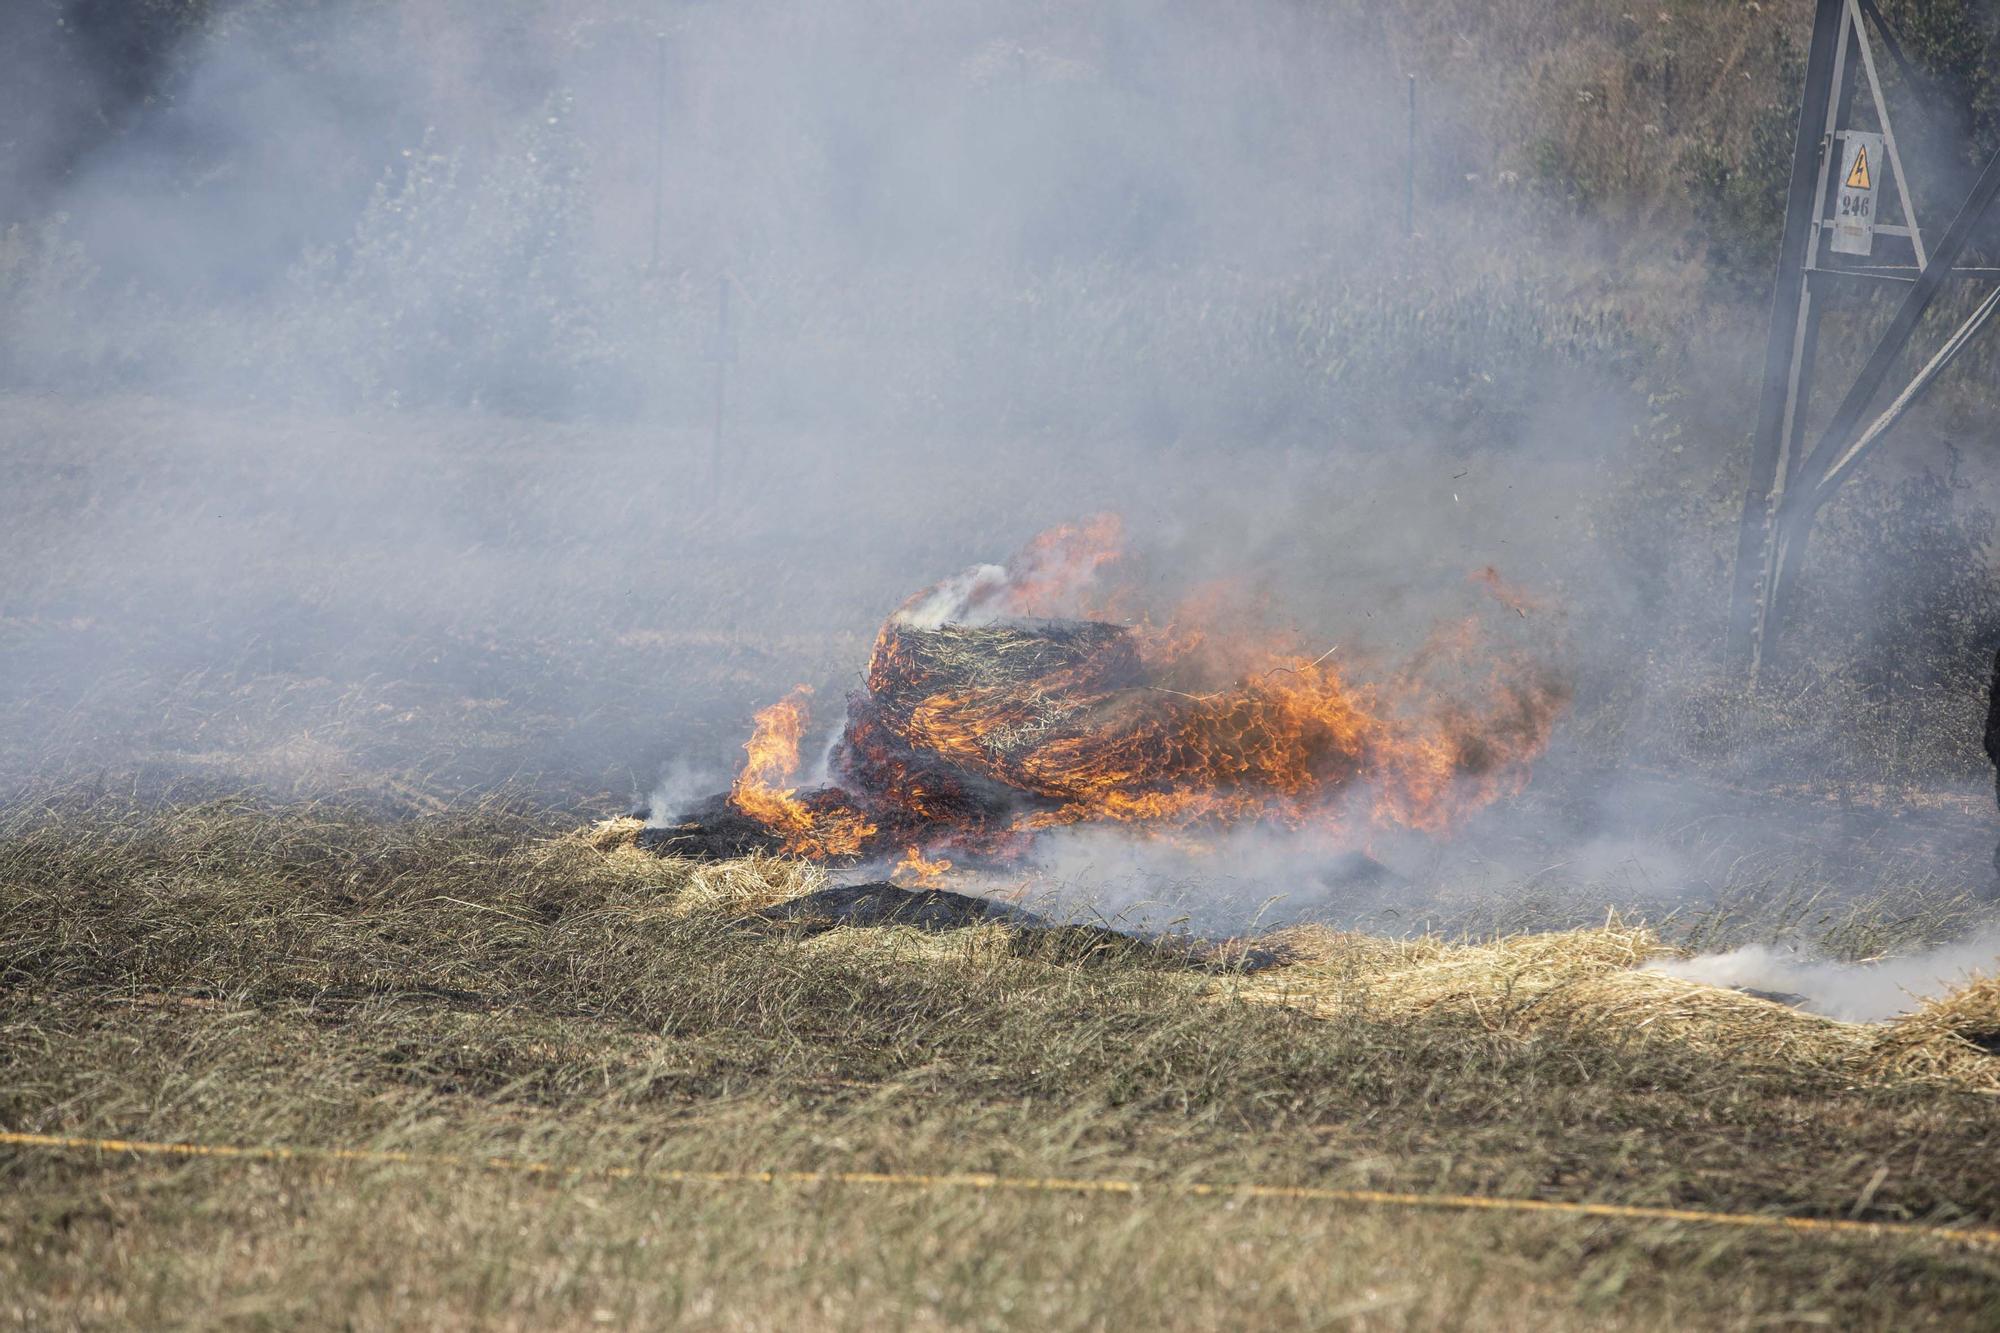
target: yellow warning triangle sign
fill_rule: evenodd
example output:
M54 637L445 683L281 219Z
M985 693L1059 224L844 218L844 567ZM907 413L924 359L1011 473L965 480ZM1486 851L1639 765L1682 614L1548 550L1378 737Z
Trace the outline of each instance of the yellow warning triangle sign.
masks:
M1853 189L1872 189L1866 145L1858 147L1856 158L1845 180L1845 187Z

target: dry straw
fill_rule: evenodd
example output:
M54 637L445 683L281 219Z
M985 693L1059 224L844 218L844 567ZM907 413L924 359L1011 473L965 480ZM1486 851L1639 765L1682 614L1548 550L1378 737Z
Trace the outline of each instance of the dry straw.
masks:
M1432 937L1398 940L1305 927L1281 933L1273 939L1293 961L1285 967L1247 978L1234 988L1241 998L1322 1015L1359 1011L1392 1019L1447 1014L1510 1035L1547 1029L1677 1042L1725 1059L1821 1064L1855 1058L1871 1044L1868 1030L1731 990L1641 970L1640 964L1668 953L1652 931L1613 920L1602 927L1547 934L1523 934L1463 945Z
M1888 1023L1852 1023L1814 1014L1771 999L1642 968L1647 961L1673 955L1653 931L1612 917L1601 927L1457 943L1437 936L1397 939L1309 926L1282 930L1254 942L1281 960L1280 965L1245 975L1188 971L1185 982L1220 1001L1278 1006L1318 1018L1359 1015L1399 1020L1444 1016L1513 1037L1553 1031L1608 1042L1668 1042L1744 1067L1822 1071L1865 1084L1920 1082L2000 1096L2000 979L1978 979ZM675 915L752 913L825 886L824 871L793 859L757 857L699 865L656 858L635 846L640 820L611 820L562 843L587 849L634 875L681 881L668 909ZM890 930L838 930L815 942L815 947L926 953L964 949L898 927ZM989 923L970 928L980 938L1004 934L1008 927Z
M250 1162L396 1166L449 1170L473 1169L575 1180L633 1181L676 1186L823 1187L852 1186L926 1191L961 1190L1139 1197L1154 1192L1192 1197L1283 1202L1321 1202L1425 1210L1526 1213L1640 1222L1686 1224L1869 1237L1908 1237L1987 1248L2000 1246L2000 1230L1902 1222L1713 1211L1598 1202L1477 1195L1425 1194L1331 1187L1203 1182L1154 1182L1102 1177L1010 1177L981 1172L769 1171L704 1171L551 1163L514 1158L298 1145L201 1144L0 1131L0 1146L127 1155Z
M1844 1022L1740 991L1641 969L1640 963L1670 954L1652 931L1612 919L1603 927L1458 944L1433 937L1399 940L1313 928L1287 930L1269 938L1290 960L1286 967L1230 981L1226 991L1234 998L1325 1016L1356 1012L1391 1018L1447 1014L1504 1034L1524 1035L1536 1031L1580 1033L1605 1041L1667 1041L1743 1066L1825 1069L1864 1082L1933 1081L1983 1093L2000 1094L2000 1062L1980 1044L2000 1033L2000 981L1979 980L1887 1025Z

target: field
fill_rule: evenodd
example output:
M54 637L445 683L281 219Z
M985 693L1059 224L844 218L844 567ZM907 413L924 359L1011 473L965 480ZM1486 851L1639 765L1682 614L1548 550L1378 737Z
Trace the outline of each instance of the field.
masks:
M1413 1209L1330 1199L1185 1194L1186 1183L1377 1190L1987 1228L1999 1223L2000 1107L1970 1046L1949 1078L1787 1057L1667 1020L1571 1017L1598 974L1545 978L1483 962L1464 1002L1410 1007L1373 964L1334 969L1321 1003L1272 1003L1301 972L1237 972L1091 934L746 927L745 912L820 883L819 872L776 861L702 867L605 850L578 831L646 796L647 769L677 751L726 767L749 709L800 677L837 685L865 653L869 623L946 549L925 514L895 554L877 537L817 589L778 577L797 557L650 522L672 499L569 482L638 464L656 441L565 437L446 419L375 454L355 425L291 423L343 462L341 522L311 504L313 472L257 470L272 423L155 405L13 400L20 505L10 618L10 793L0 845L0 1127L36 1135L402 1153L412 1160L187 1160L84 1148L0 1147L0 1309L20 1326L353 1324L1093 1327L1113 1324L1326 1326L1978 1325L2000 1310L2000 1264L1990 1247L1905 1232L1808 1234L1656 1219ZM1631 937L1602 929L1608 903L1653 913L1663 948L1809 940L1844 958L1908 952L1992 918L1969 884L1989 848L1975 796L1907 794L1871 824L1861 786L1794 802L1791 841L1766 842L1733 797L1647 798L1716 885L1697 902L1613 871L1446 870L1354 919L1447 942L1583 927L1557 954L1586 963ZM581 516L503 567L370 581L366 523L433 502L468 527L502 529L573 494ZM66 512L112 509L166 590L156 603L61 553ZM1137 1181L1136 1194L739 1178L762 1171ZM675 564L674 590L723 600L634 610L613 569L639 548ZM234 467L262 480L223 525L186 535L187 487ZM1582 741L1532 789L1547 808L1590 780ZM240 644L224 669L174 656L189 639ZM719 1183L618 1177L630 1169L727 1174ZM558 1168L554 1176L480 1167L489 1155Z
M1103 1323L1563 1327L1813 1322L1954 1327L1993 1318L2000 1276L1992 1250L1919 1237L1790 1235L1661 1222L1405 1211L1324 1202L1180 1197L1175 1182L1296 1184L1991 1225L2000 1215L1992 1171L2000 1108L1991 1094L1915 1082L1877 1083L1715 1052L1620 1025L1528 1028L1456 1014L1410 1019L1357 1001L1316 1017L1227 997L1229 982L1147 954L1009 946L992 931L789 934L731 928L743 905L797 888L795 868L624 863L502 807L387 824L341 808L208 808L144 815L98 805L13 815L6 846L5 1124L36 1132L516 1158L583 1170L963 1172L1142 1181L1136 1197L834 1184L668 1184L413 1165L167 1161L81 1151L9 1151L1 1249L9 1318L22 1324L312 1323L337 1308L355 1322L500 1326L680 1322L701 1326L1099 1326Z
M1808 5L1489 3L793 3L45 1L0 15L0 949L0 1327L1969 1328L2000 1325L2000 979L1864 1024L1829 1017L1823 994L1704 984L1672 968L1749 945L1849 984L2000 937L1992 769L1980 744L2000 601L1995 342L1976 344L1820 519L1796 608L1754 689L1719 660ZM855 925L812 915L817 891L893 872L757 856L704 864L640 851L633 810L673 814L731 784L755 711L810 686L802 755L826 754L883 621L914 593L1065 522L1122 517L1115 608L1394 691L1437 644L1478 643L1465 668L1532 661L1564 706L1530 780L1437 834L1381 824L1338 845L1266 826L1148 839L1061 830L998 871L960 864L941 887L1024 902L1043 917ZM1930 235L2000 134L2000 15L1979 0L1881 1L1907 48L1882 67ZM1823 299L1822 385L1858 366L1887 307L1852 284ZM1926 346L1978 298L1967 286L1926 317Z

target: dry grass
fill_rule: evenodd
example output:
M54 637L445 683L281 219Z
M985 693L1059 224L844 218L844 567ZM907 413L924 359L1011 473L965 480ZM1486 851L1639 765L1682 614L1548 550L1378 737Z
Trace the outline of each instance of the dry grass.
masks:
M2000 977L1979 977L1946 994L1926 1002L1891 1025L1879 1043L1875 1058L1878 1066L1899 1076L1952 1078L2000 1068ZM1998 1091L1989 1080L1987 1090Z
M538 811L498 805L394 823L330 805L143 808L61 796L14 809L0 838L0 1124L38 1132L493 1154L590 1166L932 1170L1338 1185L1940 1222L2000 1220L2000 1102L1944 1077L1856 1079L1848 1068L1700 1038L1703 1015L1824 1027L1760 1002L1643 982L1677 1018L1634 1019L1611 988L1654 944L1633 926L1473 945L1295 932L1286 969L1223 979L1150 954L1021 955L1005 931L834 930L808 938L730 925L743 911L814 887L818 873L776 860L701 867L633 852L623 823L578 836ZM0 1313L26 1327L351 1322L536 1327L677 1322L703 1327L1254 1325L1660 1327L1796 1320L1965 1327L2000 1312L2000 1262L1915 1241L1735 1235L1676 1225L1398 1215L1294 1204L884 1194L849 1188L701 1190L588 1180L524 1181L385 1166L131 1162L11 1150L0 1161Z
M1547 1031L1578 1035L1613 1032L1635 1039L1677 1043L1715 1060L1819 1067L1836 1066L1851 1048L1869 1044L1854 1027L1741 993L1639 970L1639 964L1668 952L1651 929L1614 922L1604 927L1459 944L1434 937L1406 940L1376 939L1308 928L1284 933L1302 962L1245 983L1247 997L1323 1013L1358 1007L1396 1021L1430 1013L1472 1023L1494 1033L1518 1035Z
M1357 1012L1391 1022L1443 1016L1517 1038L1548 1031L1581 1038L1604 1032L1679 1045L1719 1061L1888 1081L1911 1080L2000 1095L2000 1056L1978 1043L2000 1034L2000 979L1977 979L1890 1024L1861 1024L1825 1017L1764 997L1641 968L1652 959L1686 954L1666 944L1653 929L1613 918L1601 927L1458 942L1436 934L1399 938L1307 926L1284 929L1251 941L1282 961L1279 966L1213 983L1192 972L1188 984L1231 1000L1274 1005L1321 1017ZM687 874L672 911L741 916L822 888L827 876L806 862L762 856L710 864L674 863ZM902 957L961 954L983 941L996 956L1006 953L1007 926L995 923L966 928L947 943L912 930L842 931L820 938L818 949L894 949ZM633 843L642 821L621 817L549 844L552 856L579 840L624 874L657 880L662 862Z
M1289 966L1232 983L1231 996L1325 1016L1356 1010L1393 1021L1440 1015L1520 1038L1549 1031L1571 1037L1670 1043L1721 1063L1890 1083L1908 1080L2000 1096L2000 1059L1975 1041L2000 1030L1999 982L1978 980L1889 1025L1844 1022L1759 996L1638 968L1649 959L1674 954L1651 929L1613 921L1602 928L1520 935L1466 944L1434 937L1400 940L1306 928L1283 931L1273 939L1292 960Z

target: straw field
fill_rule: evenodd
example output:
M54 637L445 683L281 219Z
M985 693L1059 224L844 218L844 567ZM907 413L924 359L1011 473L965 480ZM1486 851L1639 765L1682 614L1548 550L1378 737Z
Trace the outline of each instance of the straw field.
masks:
M1189 1181L1456 1193L1795 1216L1990 1226L2000 1219L2000 1099L1994 1098L1991 989L1968 992L1889 1028L1836 1024L1757 999L1632 970L1667 944L1633 923L1550 935L1389 940L1312 929L1264 940L1276 966L1197 966L1173 950L1036 947L1011 928L804 930L757 914L824 884L819 872L780 860L662 862L629 846L629 823L585 831L506 804L391 821L339 803L144 807L81 791L18 805L0 841L0 1124L33 1133L517 1158L593 1170L963 1172L1138 1180L1137 1197L832 1185L681 1185L376 1163L182 1161L68 1150L0 1148L0 1313L21 1327L352 1322L532 1327L679 1322L698 1327L1160 1325L1671 1327L1786 1323L1969 1327L2000 1310L2000 1256L1910 1235L1795 1235L1666 1221L1399 1211L1320 1201L1183 1197L1165 1187Z
M1679 951L1796 939L1843 959L1907 954L1990 922L1991 776L1977 739L1999 599L2000 479L1966 443L1991 437L2000 342L1974 349L1823 522L1790 672L1752 693L1717 663L1806 4L1104 5L290 4L15 4L49 45L1 44L0 225L0 1327L1611 1328L2000 1327L2000 1192L2000 982L1973 984L1891 1024L1853 1025L1646 969ZM661 860L605 813L727 787L753 710L811 682L821 741L886 615L925 584L1098 510L1129 515L1133 585L1174 597L1212 587L1358 662L1393 661L1490 599L1469 570L1534 585L1509 631L1570 661L1576 700L1545 770L1470 848L1560 854L1395 897L1365 931L1302 926L1210 947L999 919L932 931L805 919L825 873L786 859ZM2000 133L1994 6L1881 0L1961 120L1966 149L1932 145L1937 190ZM1680 872L1636 900L1581 865L1632 831ZM1876 302L1828 303L1823 383L1864 356ZM1410 73L1421 87L1413 216L1399 217ZM1363 1194L1551 1204L1549 1212L1405 1207ZM41 167L43 121L80 155L65 180ZM246 1150L209 1157L88 1147L111 1139Z

